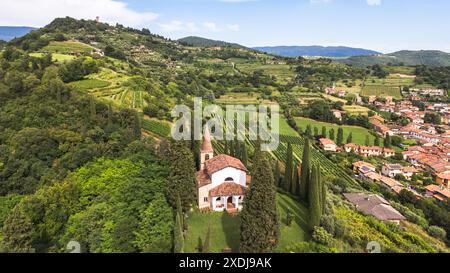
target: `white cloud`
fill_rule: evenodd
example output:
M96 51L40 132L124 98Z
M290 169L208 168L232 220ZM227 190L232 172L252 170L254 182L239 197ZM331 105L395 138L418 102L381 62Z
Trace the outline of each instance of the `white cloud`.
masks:
M129 8L126 3L116 0L97 0L93 1L89 0L0 0L0 25L23 25L28 26L41 27L51 22L54 18L70 16L79 19L95 19L96 16L99 16L101 21L113 24L118 23L132 27L144 27L158 18L158 14L146 11L135 11Z
M220 30L215 23L211 22L205 22L201 25L209 31L216 32L220 31Z
M240 26L237 24L233 24L231 25L227 25L228 30L236 32L239 32L240 30Z
M381 5L381 0L367 0L367 4L371 6L377 6Z

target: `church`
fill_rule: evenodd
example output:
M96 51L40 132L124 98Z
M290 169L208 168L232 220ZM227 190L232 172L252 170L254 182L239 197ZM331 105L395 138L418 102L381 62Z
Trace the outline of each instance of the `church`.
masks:
M223 154L214 156L214 150L211 141L209 130L206 128L203 142L200 149L200 169L197 173L198 195L198 201L199 209L204 210L209 210L218 212L227 211L232 213L241 211L243 207L244 197L251 180L247 169L239 159Z

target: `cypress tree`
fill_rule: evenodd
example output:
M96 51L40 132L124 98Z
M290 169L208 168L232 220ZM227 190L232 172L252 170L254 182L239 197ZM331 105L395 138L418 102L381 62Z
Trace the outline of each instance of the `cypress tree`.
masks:
M378 134L375 138L374 142L374 146L380 146L380 140Z
M242 160L242 162L247 168L248 164L248 155L247 148L245 142L243 142L242 145L241 150L242 154L241 158Z
M321 215L325 214L326 204L326 187L325 182L322 178L321 173L319 168L319 175L318 173L319 179L319 180L321 188Z
M228 141L225 140L224 145L224 154L229 155L229 145Z
M337 140L337 145L340 146L342 146L344 139L344 132L342 128L339 128L338 131L337 138L336 142Z
M286 160L285 165L284 186L284 190L288 192L290 191L292 182L293 168L293 155L292 144L290 143L288 143Z
M268 160L265 155L261 153L257 153L254 163L252 175L252 181L246 195L246 201L241 216L240 253L270 253L276 246L278 242L279 228L279 220L276 202L276 190L273 179L272 169Z
M391 148L391 136L388 134L386 134L386 136L384 140L384 147L389 148Z
M274 177L274 182L277 187L278 187L282 186L280 185L281 179L280 168L278 160L275 162Z
M299 190L299 194L302 200L306 202L307 202L308 198L308 190L310 178L310 172L311 168L310 163L310 147L309 140L305 138L305 143L304 147L303 154L301 169L300 185Z
M330 130L329 136L330 134L329 139L330 139L334 141L335 139L335 131L333 128L331 129Z
M241 145L239 141L235 141L234 144L235 150L235 154L234 156L239 159L242 160L241 149Z
M367 135L365 139L365 144L366 146L370 146L370 139L368 135Z
M229 143L230 147L230 151L229 155L233 157L235 157L235 150L234 141L230 141Z
M353 139L352 134L351 132L348 136L346 143L348 144L352 143Z
M312 125L307 125L306 129L305 134L308 138L311 138L312 134L311 129L312 131L311 126Z
M325 139L327 136L327 130L325 126L323 126L322 129L322 135Z
M316 166L312 167L311 181L309 189L309 209L310 215L309 227L311 231L315 229L313 228L320 225L321 211L321 191L319 179L318 174L319 170Z
M319 131L317 127L314 127L314 135L316 138L319 134Z
M294 195L298 195L299 179L299 172L297 164L295 164L294 166L293 173L293 179L291 184L291 188L290 192Z
M197 185L195 172L195 163L192 152L185 142L181 141L176 141L171 144L169 156L171 170L167 185L167 194L168 200L172 207L176 207L176 199L178 195L180 196L182 211L186 212L190 209L191 205L197 201Z

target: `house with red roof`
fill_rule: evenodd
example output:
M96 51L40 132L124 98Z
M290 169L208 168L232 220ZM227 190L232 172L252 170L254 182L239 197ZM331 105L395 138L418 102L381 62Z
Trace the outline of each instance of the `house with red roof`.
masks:
M251 178L247 169L239 159L223 154L214 156L214 150L211 142L211 138L208 129L205 129L204 141L200 149L200 169L197 173L198 195L198 204L200 209L209 209L217 212L226 210L230 212L237 212L242 210L245 195L249 184L250 184Z

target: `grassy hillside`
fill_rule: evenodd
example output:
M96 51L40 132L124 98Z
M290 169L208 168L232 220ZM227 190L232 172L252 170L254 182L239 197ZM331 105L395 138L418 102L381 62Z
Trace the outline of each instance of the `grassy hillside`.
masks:
M385 65L394 64L394 65L401 64L412 66L419 65L425 65L434 67L443 66L450 66L450 54L440 51L425 50L423 51L401 51L389 54L384 55L370 56L358 56L352 57L345 59L335 60L335 61L360 67L364 67L373 65L377 64L381 65Z
M190 36L188 37L182 38L177 41L179 42L186 45L200 47L222 47L241 48L247 48L243 46L235 43L232 43L221 41L209 39L195 36Z

